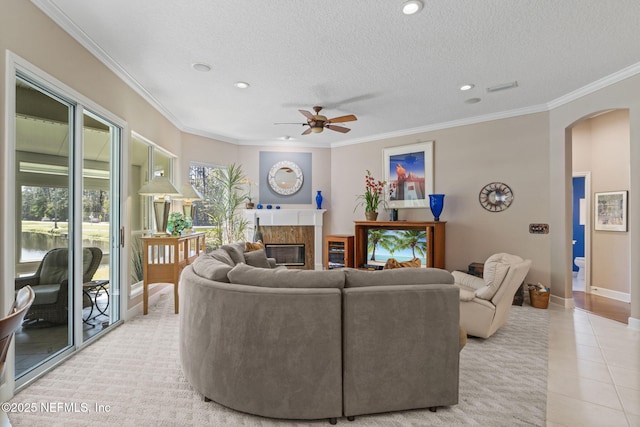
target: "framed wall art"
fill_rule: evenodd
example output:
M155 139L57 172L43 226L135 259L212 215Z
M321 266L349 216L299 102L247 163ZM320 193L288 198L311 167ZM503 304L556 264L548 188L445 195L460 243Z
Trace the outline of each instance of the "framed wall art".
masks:
M614 192L603 192L595 193L595 209L596 215L595 230L608 231L627 231L627 191L616 191Z
M389 186L388 203L390 208L429 208L429 194L433 194L433 140L409 145L386 148L383 151L383 162L384 178Z

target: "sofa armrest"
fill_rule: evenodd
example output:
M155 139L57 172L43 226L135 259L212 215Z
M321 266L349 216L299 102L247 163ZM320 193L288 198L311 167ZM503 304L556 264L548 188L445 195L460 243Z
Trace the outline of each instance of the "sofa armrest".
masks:
M343 289L343 371L344 415L348 416L456 404L458 400L459 353L459 288L451 285L394 285L386 286L351 288Z

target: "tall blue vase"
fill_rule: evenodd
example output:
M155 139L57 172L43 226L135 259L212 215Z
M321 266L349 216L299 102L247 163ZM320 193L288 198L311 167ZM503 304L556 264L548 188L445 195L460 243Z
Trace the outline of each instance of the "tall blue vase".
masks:
M434 221L440 221L440 213L441 215L444 205L444 200L445 194L430 194L429 197L430 204L430 208L434 217Z
M323 201L323 197L321 193L321 190L317 190L317 194L315 198L317 209L321 209L321 206Z

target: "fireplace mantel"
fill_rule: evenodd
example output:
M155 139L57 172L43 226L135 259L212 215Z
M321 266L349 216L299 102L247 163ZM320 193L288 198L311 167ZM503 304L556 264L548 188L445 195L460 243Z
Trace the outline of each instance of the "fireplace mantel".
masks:
M254 227L256 223L256 219L259 218L261 226L314 226L314 259L313 263L316 270L322 270L323 266L322 259L323 231L323 214L327 211L324 209L247 209L243 211L244 218L247 222L247 240L251 240L253 235Z

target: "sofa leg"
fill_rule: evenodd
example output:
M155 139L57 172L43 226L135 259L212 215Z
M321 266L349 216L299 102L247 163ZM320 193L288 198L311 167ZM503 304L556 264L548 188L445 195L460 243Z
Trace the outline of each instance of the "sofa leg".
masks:
M205 396L204 397L204 402L211 402L211 399Z
M337 418L329 418L329 423L332 425L336 425L337 423Z
M353 421L355 420L355 416L347 416L348 421Z
M429 409L431 412L435 412L437 411L437 407L433 406L435 407L429 407Z

